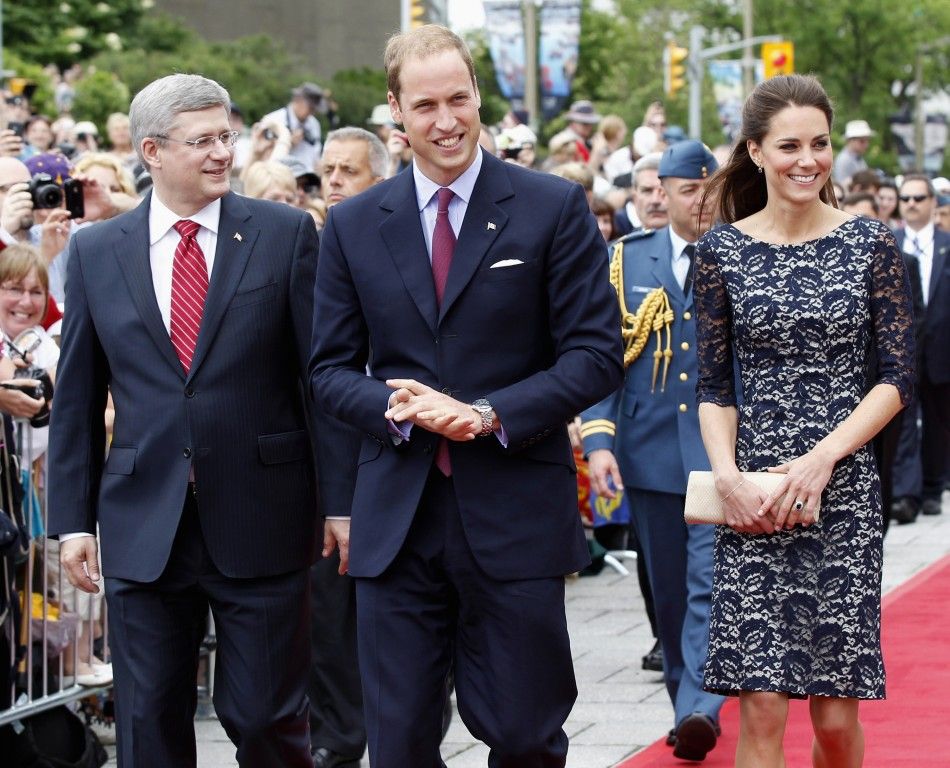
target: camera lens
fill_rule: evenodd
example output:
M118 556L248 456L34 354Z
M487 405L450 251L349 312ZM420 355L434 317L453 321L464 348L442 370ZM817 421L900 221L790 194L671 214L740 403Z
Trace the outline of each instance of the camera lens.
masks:
M35 206L38 208L57 208L61 203L63 198L61 189L55 185L47 185L37 189Z

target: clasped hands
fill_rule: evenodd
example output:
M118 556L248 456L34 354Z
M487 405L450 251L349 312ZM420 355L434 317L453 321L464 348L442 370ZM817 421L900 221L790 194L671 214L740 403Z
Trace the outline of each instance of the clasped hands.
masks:
M797 523L807 527L816 521L815 514L820 504L821 495L831 476L836 461L817 448L789 462L768 468L768 472L786 474L785 478L770 495L750 482L742 483L738 470L733 474L716 478L716 487L721 497L727 525L739 532L750 533L772 533L793 528Z
M384 415L386 419L399 423L408 421L422 428L454 441L470 441L479 435L482 429L481 418L471 405L459 401L444 393L411 379L390 379L385 382L393 391L389 399L389 406Z

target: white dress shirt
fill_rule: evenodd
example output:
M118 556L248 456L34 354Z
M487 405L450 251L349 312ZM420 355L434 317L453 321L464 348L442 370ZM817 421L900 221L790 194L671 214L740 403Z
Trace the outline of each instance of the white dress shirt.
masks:
M670 226L669 232L672 248L672 257L671 264L674 275L680 287L683 288L689 270L690 260L684 253L685 248L692 243L678 236Z
M438 203L437 194L441 186L424 175L414 159L412 169L423 230L430 261L432 256L432 240L438 212ZM448 215L454 234L457 239L482 163L482 156L480 148L473 163L447 187L455 193L449 204Z
M924 305L928 303L929 288L933 264L933 255L935 236L934 222L930 222L918 231L905 224L905 234L902 248L904 252L916 256L919 262L922 292Z
M154 291L165 328L170 334L170 319L173 263L175 251L182 236L172 227L183 218L173 212L162 203L157 194L152 192L149 215L149 230L150 262ZM210 282L214 262L221 202L217 199L187 219L200 224L196 239L205 257Z

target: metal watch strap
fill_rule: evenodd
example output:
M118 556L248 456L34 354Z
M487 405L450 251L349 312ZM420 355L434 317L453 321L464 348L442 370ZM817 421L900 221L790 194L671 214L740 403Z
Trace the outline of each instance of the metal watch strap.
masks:
M490 403L487 399L481 398L474 401L472 404L473 409L481 416L482 427L478 437L484 437L493 433L493 409Z

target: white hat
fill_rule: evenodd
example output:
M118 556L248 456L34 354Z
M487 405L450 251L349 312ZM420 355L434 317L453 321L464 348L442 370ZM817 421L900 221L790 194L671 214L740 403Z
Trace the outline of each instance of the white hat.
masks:
M658 137L656 132L653 128L646 126L640 126L633 132L633 148L636 154L641 157L654 151L658 141Z
M868 125L866 120L853 120L846 123L844 138L847 140L858 138L868 138L876 133Z
M90 121L82 121L75 123L72 130L74 134L90 134L98 137L98 131L94 123Z
M392 117L390 108L388 104L379 104L374 107L368 120L366 121L368 125L375 126L394 126L395 124Z
M932 184L934 188L938 193L943 195L950 194L950 180L943 176L932 179Z

